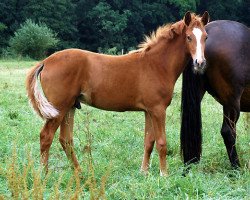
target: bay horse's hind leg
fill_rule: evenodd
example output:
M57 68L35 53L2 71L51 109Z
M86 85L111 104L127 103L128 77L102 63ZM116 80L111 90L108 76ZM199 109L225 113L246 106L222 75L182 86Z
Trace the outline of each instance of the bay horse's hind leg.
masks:
M57 117L59 118L52 119L48 119L45 124L43 128L40 133L40 146L41 158L41 162L44 166L47 173L48 170L48 166L49 150L53 140L54 136L54 135L60 124L62 119L61 117Z
M223 111L224 115L223 120L223 124L221 130L221 134L224 140L224 141L227 151L232 167L238 168L240 165L236 149L236 124L239 118L240 114L240 106L223 106Z
M80 167L73 149L73 132L74 120L75 108L72 108L64 117L60 126L60 133L59 140L68 158L69 159L71 160L74 166L74 168L80 171Z

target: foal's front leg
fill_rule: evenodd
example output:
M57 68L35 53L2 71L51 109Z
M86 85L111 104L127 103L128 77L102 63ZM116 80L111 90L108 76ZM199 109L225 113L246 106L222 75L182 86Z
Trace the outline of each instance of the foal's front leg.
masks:
M165 108L161 107L158 108L153 110L153 111L146 113L146 124L145 133L144 156L142 166L142 170L146 171L148 170L149 162L150 155L152 151L155 140L156 142L156 148L158 152L159 156L160 166L160 173L162 176L166 176L167 174L166 159L167 149L166 144L165 123L166 113Z
M142 172L144 172L146 175L148 172L150 156L154 146L155 140L155 138L152 124L152 120L149 113L147 112L145 112L145 128L144 145L144 155L141 168Z

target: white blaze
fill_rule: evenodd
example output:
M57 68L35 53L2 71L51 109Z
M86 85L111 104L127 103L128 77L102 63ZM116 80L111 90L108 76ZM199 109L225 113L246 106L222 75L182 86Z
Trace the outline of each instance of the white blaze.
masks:
M196 38L197 43L196 50L196 56L195 56L197 60L198 63L202 63L203 59L202 52L201 41L202 31L198 28L194 28L193 31L192 31Z

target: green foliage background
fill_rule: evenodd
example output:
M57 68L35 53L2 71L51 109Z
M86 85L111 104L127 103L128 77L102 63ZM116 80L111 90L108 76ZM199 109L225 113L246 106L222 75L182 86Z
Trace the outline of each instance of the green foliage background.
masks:
M147 34L162 24L176 21L181 19L187 10L202 14L207 9L211 16L211 20L224 19L236 20L250 26L250 0L153 0L144 1L140 0L81 0L45 0L41 1L31 0L1 0L0 5L0 52L4 51L8 44L10 38L14 33L26 19L30 19L37 23L44 23L57 34L60 41L55 49L54 47L48 54L61 49L75 47L95 51L107 52L108 49L116 47L116 53L121 52L122 48L126 51L136 47L137 44L142 41L144 34Z
M17 55L25 56L29 56L34 59L39 59L45 56L45 52L50 48L54 47L58 42L57 38L56 40L56 35L44 24L36 24L29 19L27 19L21 26L21 28L16 31L14 35L15 36L10 39L9 45L10 43L10 49Z

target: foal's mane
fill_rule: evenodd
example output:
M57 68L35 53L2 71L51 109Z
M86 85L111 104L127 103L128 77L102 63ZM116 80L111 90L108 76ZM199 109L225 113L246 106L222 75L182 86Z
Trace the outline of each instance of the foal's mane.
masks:
M172 37L171 31L172 23L168 24L166 24L157 28L157 30L152 32L150 35L145 35L144 37L144 41L138 45L139 49L136 51L140 52L144 52L148 51L151 47L158 43L158 41L162 38L171 39Z
M144 53L149 50L163 38L170 40L174 38L174 34L173 31L178 32L181 34L185 26L184 27L184 22L185 21L181 20L179 22L166 24L157 28L157 30L152 32L150 35L145 35L144 37L144 41L138 45L139 49L130 51L129 53L140 53L138 52ZM201 25L201 17L193 13L191 15L191 22L189 26L196 26Z

